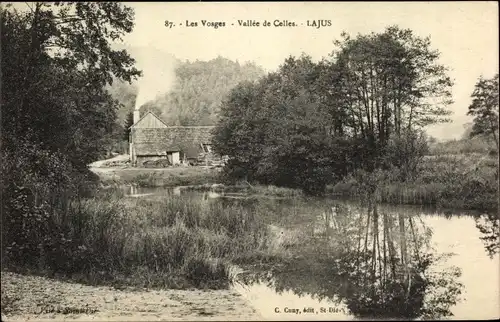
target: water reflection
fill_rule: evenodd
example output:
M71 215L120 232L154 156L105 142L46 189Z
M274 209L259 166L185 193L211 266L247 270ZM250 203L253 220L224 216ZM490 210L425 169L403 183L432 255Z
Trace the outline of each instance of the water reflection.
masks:
M476 228L481 232L482 236L480 238L484 244L486 250L491 259L496 254L498 254L500 247L500 222L499 215L493 213L491 214L485 214L475 217Z
M432 270L433 266L446 258L435 253L429 242L433 233L418 216L409 216L403 213L390 213L380 210L376 204L370 204L366 207L355 207L338 204L322 212L313 223L304 227L308 234L301 237L301 242L295 245L293 258L276 267L267 268L263 274L249 274L243 278L246 284L264 283L279 293L290 291L299 296L308 295L319 300L327 299L341 311L346 312L353 317L366 318L440 318L452 315L450 309L457 301L463 287L457 280L461 271L456 267L450 267L446 270Z
M221 197L221 194L217 193L213 191L192 191L188 189L188 187L181 186L173 187L140 187L135 185L131 185L122 187L122 190L126 196L133 197L143 197L152 196L156 197L167 196L172 196L191 195L196 198L201 197L202 200L207 200Z
M373 204L362 205L326 199L317 200L246 198L240 194L216 194L212 192L198 192L187 189L157 188L139 188L133 191L127 186L126 195L131 191L137 196L173 197L180 195L223 204L238 204L250 211L257 211L269 225L281 236L283 252L286 259L277 264L265 265L259 263L243 268L247 272L238 276L244 284L236 287L266 319L288 320L293 319L339 320L362 318L404 318L413 319L442 318L452 315L460 319L494 318L499 316L499 220L496 214L474 215L456 211L444 214L416 207L384 206ZM329 314L284 314L284 307L325 309L332 310ZM280 308L281 314L275 313L275 306Z

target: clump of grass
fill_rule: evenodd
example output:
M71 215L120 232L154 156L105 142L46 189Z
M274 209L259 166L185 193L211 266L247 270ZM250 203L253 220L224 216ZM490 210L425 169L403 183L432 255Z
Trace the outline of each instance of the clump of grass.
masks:
M213 288L226 287L229 282L229 265L235 259L247 256L254 256L259 252L264 251L270 237L267 227L256 213L237 205L223 205L212 201L177 198L157 200L128 199L124 203L121 197L110 198L108 194L107 199L97 198L71 202L66 213L55 216L53 221L52 241L44 246L39 255L39 268L60 275L73 277L82 282L120 284L144 287L166 287L181 288L190 287Z

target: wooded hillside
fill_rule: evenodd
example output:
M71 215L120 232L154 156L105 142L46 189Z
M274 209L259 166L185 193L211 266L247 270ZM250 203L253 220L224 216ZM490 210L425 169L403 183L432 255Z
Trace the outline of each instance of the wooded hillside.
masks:
M220 106L222 101L237 84L243 81L253 81L264 75L264 70L252 63L241 64L219 56L209 61L182 62L175 70L176 79L172 90L154 100L147 103L140 109L143 111L152 110L162 117L168 124L177 125L216 125Z
M242 64L219 56L209 61L179 62L175 70L175 78L173 88L165 88L165 93L143 105L141 109L141 114L150 110L161 117L168 123L174 125L212 125L216 123L221 102L236 85L243 81L253 81L264 75L264 70L253 63L246 63ZM110 94L123 105L117 113L117 121L121 126L126 122L127 116L134 109L139 89L138 83L129 84L125 82L117 81L110 87Z

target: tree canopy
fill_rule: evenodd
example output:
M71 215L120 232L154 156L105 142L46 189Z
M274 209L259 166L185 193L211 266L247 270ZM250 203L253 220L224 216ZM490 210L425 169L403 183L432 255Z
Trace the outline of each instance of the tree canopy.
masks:
M468 109L468 115L474 116L473 125L469 136L485 135L490 138L495 142L498 152L499 148L498 131L499 127L499 75L498 72L493 78L487 79L480 77L476 84L473 92L471 96L472 102Z
M397 167L403 170L404 176L408 176L415 167L415 161L425 150L425 138L421 129L430 124L448 121L452 82L446 73L447 69L439 63L439 52L431 48L429 38L419 38L409 30L403 30L393 26L380 33L358 35L354 38L344 33L341 40L335 42L335 49L328 58L315 63L306 54L299 58L289 57L275 73L271 73L257 83L242 84L234 89L222 106L220 121L216 133L216 150L230 157L228 171L234 175L270 183L303 188L311 191L322 190L325 184L356 169L364 169L370 172L378 168Z
M117 3L35 3L30 11L20 12L11 8L2 9L2 76L3 80L2 95L3 114L2 121L2 135L3 147L8 150L17 146L22 141L40 145L49 151L62 154L79 167L85 167L100 154L106 134L110 132L116 115L117 102L112 99L104 86L113 83L113 77L126 81L130 81L141 73L133 66L134 60L124 51L111 50L110 42L120 39L122 35L132 30L133 11Z
M35 2L24 11L20 11L8 5L0 9L2 54L1 59L2 89L1 93L2 109L1 128L2 206L3 252L5 241L16 241L19 248L18 258L36 258L34 254L42 246L46 230L52 229L47 214L79 194L91 177L87 164L101 157L105 146L114 127L118 102L113 99L106 88L115 79L130 82L141 74L134 66L134 61L127 52L112 49L111 43L120 40L122 36L132 30L134 14L132 9L115 2L61 2L49 3Z

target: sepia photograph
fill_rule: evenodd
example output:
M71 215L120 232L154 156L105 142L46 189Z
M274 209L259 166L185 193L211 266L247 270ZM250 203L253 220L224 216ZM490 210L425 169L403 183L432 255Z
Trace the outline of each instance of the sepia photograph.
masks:
M0 100L1 321L211 321L496 320L500 318L499 114L499 5L496 1L303 2L194 2L75 2L1 2L0 7Z

